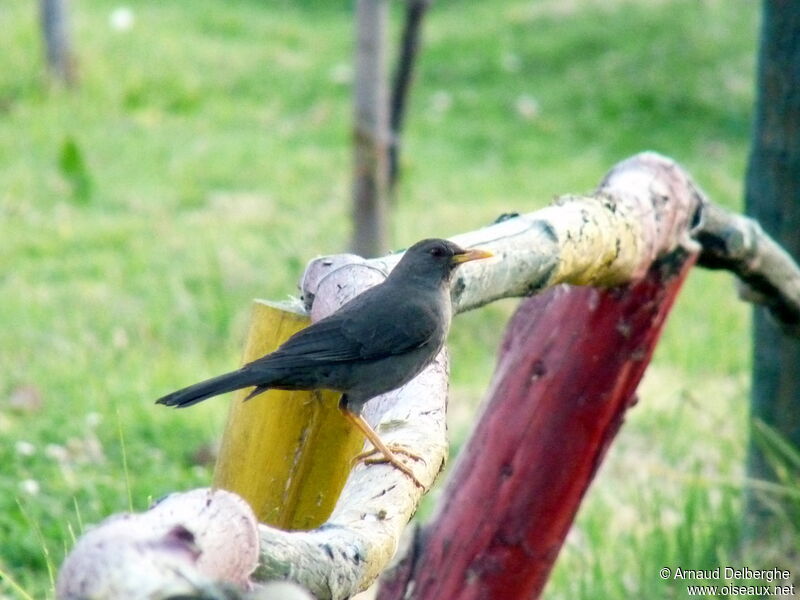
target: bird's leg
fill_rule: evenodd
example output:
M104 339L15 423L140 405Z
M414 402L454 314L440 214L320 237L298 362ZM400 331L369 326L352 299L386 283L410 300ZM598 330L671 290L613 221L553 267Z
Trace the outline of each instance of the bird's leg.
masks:
M423 485L416 477L409 467L399 460L395 454L382 442L377 434L361 415L354 413L344 407L342 411L345 417L359 429L373 446L375 451L368 455L379 453L383 455L383 459L379 459L378 462L388 463L402 472L406 475L419 487L424 489ZM400 451L397 453L402 453L419 460L419 458L406 451Z

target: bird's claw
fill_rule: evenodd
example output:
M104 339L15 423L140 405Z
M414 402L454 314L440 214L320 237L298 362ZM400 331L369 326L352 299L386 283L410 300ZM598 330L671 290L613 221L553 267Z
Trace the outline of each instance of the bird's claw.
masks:
M361 453L355 457L352 462L353 466L363 462L366 465L389 464L401 471L406 475L420 488L424 490L425 486L419 481L411 469L397 458L395 454L401 454L410 458L416 461L425 462L423 458L402 447L390 444L388 447L391 453L387 455L377 448Z
M376 448L371 448L373 449L361 453L355 456L352 460L352 467L362 462L366 464L382 464L390 461L384 457L380 458L371 458L376 455L382 455L382 452ZM393 454L401 454L410 458L415 461L421 462L427 464L424 459L401 446L393 444L389 444L388 447Z

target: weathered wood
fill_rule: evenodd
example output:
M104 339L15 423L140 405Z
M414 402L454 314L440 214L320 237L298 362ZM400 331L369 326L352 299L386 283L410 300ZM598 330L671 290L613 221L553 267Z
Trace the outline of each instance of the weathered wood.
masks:
M643 277L653 261L679 247L697 247L691 236L700 222L706 199L684 170L672 160L654 153L642 153L616 165L604 179L596 192L590 196L562 196L547 208L521 215L513 215L487 227L449 238L465 247L477 246L491 250L497 258L466 264L457 272L453 287L455 309L459 312L479 307L500 298L528 296L561 283L580 285L611 286ZM402 255L398 253L377 259L369 260L368 264L387 272L398 262Z
M235 495L222 490L198 489L187 493L171 495L144 513L115 515L81 536L61 567L56 586L58 600L153 600L180 597L194 597L200 593L218 589L217 582L222 581L241 587L246 587L258 560L258 541L255 517L246 502Z
M319 526L329 517L350 470L350 462L363 446L363 437L347 423L338 408L339 394L327 391L316 392L271 390L248 402L243 402L251 388L233 393L214 476L214 485L237 493L249 502L261 522L287 529L308 529ZM244 362L248 362L274 350L291 335L309 324L310 320L303 312L257 300L253 306L250 330L244 354Z
M795 338L800 337L800 269L787 251L767 234L756 220L740 215L733 214L716 205L709 204L704 212L703 224L695 236L703 247L698 263L702 266L714 269L725 269L737 275L742 284L740 294L743 299L764 306L769 312L784 334Z

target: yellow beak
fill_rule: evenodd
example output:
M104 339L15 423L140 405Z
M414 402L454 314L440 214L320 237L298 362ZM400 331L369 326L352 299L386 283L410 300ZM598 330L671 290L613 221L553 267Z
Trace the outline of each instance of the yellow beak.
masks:
M453 256L452 261L454 263L459 264L475 260L489 258L495 255L489 251L478 249L473 249L461 254L457 254Z

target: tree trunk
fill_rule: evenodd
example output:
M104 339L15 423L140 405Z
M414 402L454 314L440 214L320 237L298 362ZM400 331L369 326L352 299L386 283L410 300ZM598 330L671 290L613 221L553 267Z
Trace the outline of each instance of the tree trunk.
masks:
M390 108L391 141L389 148L389 190L393 190L396 184L399 172L400 139L405 116L407 100L413 76L414 67L419 50L421 24L431 0L407 0L406 19L402 36L401 47L393 82Z
M355 88L355 129L354 133L355 151L353 202L353 219L354 229L352 245L353 252L367 258L382 255L388 249L387 236L388 147L389 138L388 119L387 82L385 63L386 32L388 19L388 0L358 0L356 7L357 34Z
M76 83L75 61L73 55L68 15L69 11L69 0L41 0L40 8L42 28L48 66L57 79L69 86Z
M763 19L759 57L755 126L746 182L746 211L755 218L769 234L795 258L800 257L800 208L800 3L790 0L766 0L763 5ZM795 445L800 446L800 339L783 335L762 306L754 308L754 341L751 438L747 471L752 478L774 480L776 475L756 437L756 424L759 420L771 427ZM753 489L748 492L747 512L748 536L752 541L770 534L771 510L766 499ZM780 500L772 497L768 503L776 503Z

